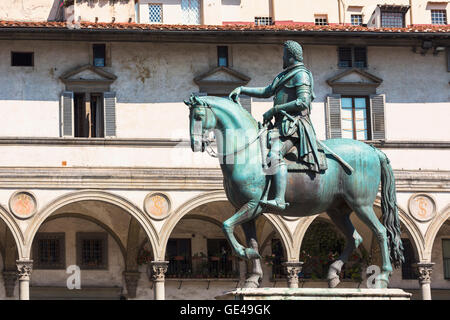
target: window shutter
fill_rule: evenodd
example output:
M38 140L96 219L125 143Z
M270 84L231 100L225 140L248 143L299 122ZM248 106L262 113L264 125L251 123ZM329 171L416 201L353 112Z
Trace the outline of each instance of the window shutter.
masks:
M251 108L252 98L250 96L244 95L240 95L240 102L241 106L251 114Z
M385 97L384 93L379 95L371 95L370 98L371 125L372 129L372 135L371 140L385 140Z
M116 96L115 92L104 92L104 110L105 132L105 137L115 137L116 135Z
M74 96L73 92L69 91L63 91L61 98L62 120L61 124L62 128L61 132L63 137L73 137L74 135Z
M327 138L342 138L341 123L341 95L334 94L327 96L326 124Z

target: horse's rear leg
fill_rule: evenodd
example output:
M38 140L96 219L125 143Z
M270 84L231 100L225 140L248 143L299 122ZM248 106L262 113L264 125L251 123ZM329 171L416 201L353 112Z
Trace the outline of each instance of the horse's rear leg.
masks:
M354 210L360 219L370 228L373 233L377 238L381 252L382 256L382 260L383 264L381 270L381 274L376 277L376 283L377 287L382 288L386 288L389 282L389 277L393 270L390 260L390 255L388 247L388 242L386 229L383 225L378 219L373 209L372 204L367 206L355 207Z
M259 287L259 285L263 277L263 271L261 265L261 259L257 258L252 260L252 272L246 280L244 286L246 288L255 288ZM258 243L256 237L256 233L255 220L251 220L242 224L243 229L246 237L247 242L247 246L255 251L259 256Z
M339 275L344 264L347 262L350 255L362 242L362 237L358 233L354 227L350 219L350 215L352 210L347 206L339 209L334 209L327 211L327 213L336 226L341 230L346 238L346 243L345 247L343 251L337 260L332 263L329 268L327 278L329 287L332 288L336 287L340 283Z

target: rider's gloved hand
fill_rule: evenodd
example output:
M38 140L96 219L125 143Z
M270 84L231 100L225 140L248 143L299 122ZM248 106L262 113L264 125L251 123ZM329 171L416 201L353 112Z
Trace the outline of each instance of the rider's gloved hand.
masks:
M234 89L229 95L229 99L230 99L236 103L238 103L238 99L240 94L241 94L241 91L242 87L238 87Z

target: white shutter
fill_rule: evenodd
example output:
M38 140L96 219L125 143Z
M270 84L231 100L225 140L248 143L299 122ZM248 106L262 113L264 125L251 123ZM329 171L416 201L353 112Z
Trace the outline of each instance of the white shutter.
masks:
M74 137L74 96L73 92L69 91L64 91L61 96L61 132L63 137Z
M115 137L116 135L116 96L115 92L104 92L104 119L105 137Z
M240 102L241 106L245 109L251 114L251 108L252 98L250 96L244 95L240 95Z
M384 140L385 138L385 94L380 94L378 95L371 95L370 98L371 125L371 129L372 135L371 140Z
M327 139L334 138L342 138L341 119L341 95L334 94L327 97L326 114L326 125Z

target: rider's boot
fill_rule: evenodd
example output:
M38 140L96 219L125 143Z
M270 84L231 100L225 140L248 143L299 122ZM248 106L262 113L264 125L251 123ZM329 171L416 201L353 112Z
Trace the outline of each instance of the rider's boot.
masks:
M272 179L272 183L275 189L275 198L272 200L261 200L261 203L270 209L276 210L277 211L284 210L289 204L285 202L285 195L287 184L287 174L288 176L287 165L282 160L278 166L277 170Z

